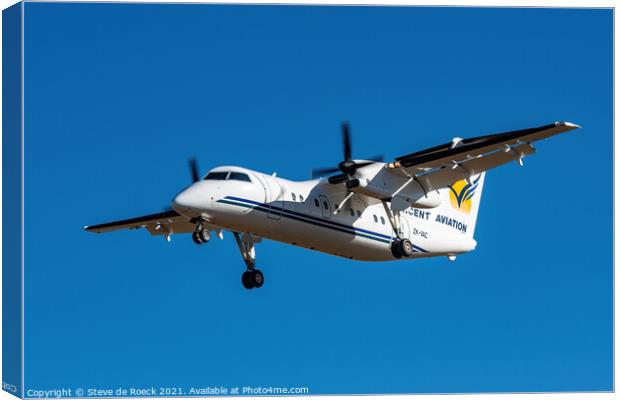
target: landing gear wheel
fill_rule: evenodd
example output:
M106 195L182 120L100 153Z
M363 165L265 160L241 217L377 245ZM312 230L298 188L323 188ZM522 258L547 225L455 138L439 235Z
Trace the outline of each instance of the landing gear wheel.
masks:
M403 256L408 257L412 255L413 253L413 246L409 239L402 239L400 242L400 251Z
M405 257L410 257L413 253L413 246L409 239L399 239L393 241L391 245L391 251L394 257L398 259Z
M253 270L248 270L243 273L241 278L243 286L247 289L258 288L262 287L264 282L264 277L261 271L255 269Z
M390 247L392 255L397 259L399 259L403 257L402 250L401 252L400 241L398 240L394 240L396 241L393 241Z
M261 271L259 270L253 270L252 272L251 270L252 283L255 288L259 288L263 286L264 281L264 277Z
M241 281L242 279L242 285L247 289L252 289L254 286L252 280L252 271L247 270L242 275Z
M210 233L208 229L202 229L198 234L199 238L201 239L202 243L205 243L209 241L211 236L210 237Z
M203 242L200 237L198 233L199 232L194 231L192 234L192 239L194 243L198 244L202 244Z

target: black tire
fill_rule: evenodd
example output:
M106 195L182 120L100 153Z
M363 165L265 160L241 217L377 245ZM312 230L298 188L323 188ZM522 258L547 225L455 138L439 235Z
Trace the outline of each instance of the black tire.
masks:
M263 286L264 282L264 277L261 271L259 270L253 270L252 272L251 270L252 283L255 288L259 288Z
M242 280L242 285L247 289L252 289L254 286L252 276L252 272L250 271L245 271L242 275L241 282Z
M200 237L198 233L199 232L194 231L192 234L192 239L195 244L202 244L203 242Z
M405 257L410 257L413 253L413 246L409 239L402 239L400 242L400 253Z
M391 247L391 251L393 255L396 259L399 259L403 257L403 256L399 239L392 242Z

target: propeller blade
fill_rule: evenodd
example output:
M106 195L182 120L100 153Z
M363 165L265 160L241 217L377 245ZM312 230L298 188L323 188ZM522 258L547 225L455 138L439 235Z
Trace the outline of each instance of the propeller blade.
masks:
M330 168L325 168L313 169L311 173L313 179L314 178L315 178L331 174L335 172L339 172L340 170L339 168L335 167L328 167Z
M348 122L343 122L341 126L342 128L343 145L344 153L344 161L346 161L351 160L351 156L352 152L351 147L350 127Z
M200 180L200 176L197 161L195 157L193 157L188 160L192 179L193 182L197 182Z

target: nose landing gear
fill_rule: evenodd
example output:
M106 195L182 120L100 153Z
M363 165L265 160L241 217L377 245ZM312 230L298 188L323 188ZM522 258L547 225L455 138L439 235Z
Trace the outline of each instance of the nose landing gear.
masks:
M203 221L199 221L196 226L195 230L192 234L192 240L197 244L202 244L207 243L210 239L211 236L209 231L207 227L204 225Z
M247 269L242 275L242 285L247 289L258 288L262 287L264 281L264 277L261 271L256 269L252 270Z
M256 257L255 255L254 244L260 242L260 239L249 233L243 233L233 232L235 239L246 265L247 269L242 275L241 281L243 286L247 289L258 288L262 287L264 282L264 277L261 271L255 268L255 263Z

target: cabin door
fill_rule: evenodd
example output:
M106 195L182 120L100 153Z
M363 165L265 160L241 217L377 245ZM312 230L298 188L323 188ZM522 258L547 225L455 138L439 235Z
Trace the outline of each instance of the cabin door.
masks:
M266 186L267 190L267 199L268 211L267 216L271 219L280 219L282 214L283 204L283 193L282 189L276 179L270 177L266 177L265 180L267 184Z

